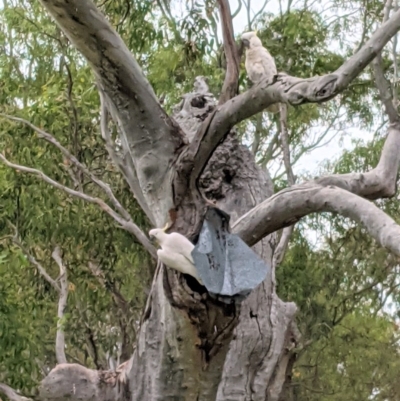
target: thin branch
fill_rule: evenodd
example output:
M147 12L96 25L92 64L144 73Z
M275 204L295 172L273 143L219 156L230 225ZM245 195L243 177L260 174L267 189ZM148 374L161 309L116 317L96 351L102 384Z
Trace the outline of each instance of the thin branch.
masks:
M250 22L249 29L249 31L252 30L251 27L256 20L263 12L265 8L269 1L270 0L265 0L263 4L259 10L255 14Z
M39 138L42 138L53 145L58 149L59 149L64 156L90 179L94 183L103 190L121 216L127 220L131 220L131 217L124 207L123 207L115 196L111 188L108 184L101 180L96 177L93 173L62 145L59 142L54 136L29 122L30 121L21 118L1 113L0 112L0 116L9 119L9 120L22 123L28 126L37 133Z
M256 156L260 146L261 137L261 133L263 120L263 113L259 113L256 118L256 124L255 129L254 138L253 142L251 146L251 150L253 155Z
M328 101L343 91L376 56L396 33L400 28L400 9L384 24L376 31L360 50L346 61L338 70L331 74L307 79L302 79L279 73L276 80L273 84L264 80L246 92L228 101L221 106L205 121L193 140L183 153L179 159L185 163L179 163L177 177L190 177L190 181L196 181L219 143L224 139L234 125L276 103L288 103L294 105L298 105L311 102L320 103ZM176 193L181 194L186 192L189 185L189 178L186 182L182 181L175 186Z
M248 29L250 32L251 28L251 9L251 0L243 0L244 3L246 8L246 12L247 20Z
M65 311L67 304L68 293L68 289L67 270L62 260L60 248L57 246L52 253L52 257L59 267L60 273L59 278L60 286L58 308L57 316L58 318L57 324L56 343L56 358L58 364L63 364L68 362L65 355L65 347L64 322L64 317Z
M238 0L238 7L232 14L232 20L239 14L242 8L242 1L244 0Z
M261 159L261 164L264 168L273 157L274 153L278 146L279 142L279 133L277 130L276 132L272 138L271 138L270 142Z
M14 390L9 386L5 384L1 383L0 384L0 392L4 394L10 401L32 401L32 399L20 395Z
M273 258L273 263L272 263L274 270L275 271L280 264L281 264L283 260L289 244L290 239L294 230L294 225L290 225L292 226L286 227L282 230L282 233L277 246L274 251Z
M218 4L222 27L224 51L226 58L227 66L225 78L219 100L220 105L237 95L238 91L238 84L240 64L239 56L237 46L234 37L234 33L231 13L230 9L229 0L218 0Z
M289 137L287 127L287 105L280 102L280 136L282 148L284 165L285 167L288 183L290 187L295 185L296 179L293 170L291 160L290 152ZM277 268L283 260L285 254L292 234L293 233L294 225L284 228L278 244L274 252L272 265L273 267L273 278L275 283L275 272Z
M134 235L137 239L150 254L153 258L157 258L156 250L147 237L133 221L124 219L116 212L111 208L100 198L90 196L82 192L77 191L63 185L55 181L41 171L33 168L15 164L7 160L4 155L0 152L0 160L2 160L5 165L16 170L32 174L37 176L44 181L56 188L63 191L68 194L86 201L86 202L96 204L104 211L108 214L124 229Z
M111 292L111 294L116 304L124 313L127 313L128 302L118 290L114 286L107 282L104 273L98 265L90 261L89 260L88 266L93 275L94 275L102 286Z
M174 19L170 12L169 8L165 5L165 9L164 7L161 0L156 0L156 2L163 16L169 25L173 32L175 36L176 41L179 43L183 43L183 40L179 30L178 30Z
M27 258L31 264L35 266L42 277L58 292L60 291L60 287L58 283L48 274L46 270L27 249L18 238L18 234L14 225L13 227L15 231L15 235L11 236L11 238L12 242L20 248Z
M393 96L391 91L390 83L386 79L384 75L384 70L382 56L381 51L372 62L373 71L374 71L375 84L379 92L380 97L390 121L392 123L399 121L399 117L395 106L393 100ZM388 20L393 0L387 0L384 9L384 13L383 24ZM394 87L394 93L396 90Z
M64 54L61 58L61 65L64 66L67 73L68 80L67 95L68 100L70 104L70 108L72 109L73 119L73 148L76 155L78 155L80 150L79 135L79 131L78 126L79 128L78 114L76 106L73 97L73 87L74 83L72 75L70 68L65 60Z
M282 147L283 155L283 159L285 167L288 182L290 186L294 185L296 180L292 167L290 154L289 139L287 127L287 104L280 104L280 138Z

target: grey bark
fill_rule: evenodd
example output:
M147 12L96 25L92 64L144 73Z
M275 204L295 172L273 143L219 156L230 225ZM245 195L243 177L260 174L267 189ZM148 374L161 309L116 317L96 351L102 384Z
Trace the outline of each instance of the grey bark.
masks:
M180 129L167 115L160 105L152 88L135 60L122 40L103 15L90 0L41 0L41 2L76 48L82 53L92 68L97 80L99 89L107 95L109 109L120 130L121 138L124 148L126 163L134 166L139 187L147 204L146 211L151 211L150 220L160 226L164 224L169 210L172 206L172 189L170 184L171 168L176 150L184 143Z
M384 245L397 252L398 227L387 217L381 224L377 224L378 209L361 197L374 198L393 195L399 160L398 127L392 126L378 167L370 173L327 177L289 189L273 196L268 178L256 165L250 152L239 143L232 128L237 123L278 102L296 104L327 101L342 91L368 65L400 27L400 11L395 13L372 37L362 49L333 74L304 80L280 74L274 82L263 82L217 108L211 96L198 92L187 95L176 117L181 127L162 109L137 63L115 31L90 0L40 0L75 46L89 62L95 74L103 102L118 125L124 154L125 175L139 202L154 225L163 226L172 210L176 210L179 216L174 227L184 233L196 234L192 227L200 224L203 204L189 183L194 183L202 195L232 216L233 228L271 265L276 240L275 231L294 222L307 213L328 210L344 214L361 222ZM114 372L93 371L78 365L62 364L53 369L41 385L40 398L48 400L180 400L279 400L292 355L290 349L297 336L293 323L296 305L282 302L276 295L271 275L239 306L221 304L210 298L204 288L179 274L159 265L143 316L136 349L131 359ZM357 210L357 206L368 207L368 215ZM194 133L189 127L201 127Z

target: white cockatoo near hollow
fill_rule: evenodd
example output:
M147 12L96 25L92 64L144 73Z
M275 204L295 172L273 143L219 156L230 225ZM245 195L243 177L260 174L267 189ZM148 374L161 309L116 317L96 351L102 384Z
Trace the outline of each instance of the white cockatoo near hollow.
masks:
M274 59L266 48L264 48L260 39L255 32L245 32L241 38L246 51L245 67L249 80L256 84L265 79L271 84L275 75L277 75L277 70ZM273 113L279 112L279 104L273 104L266 109Z
M157 228L149 231L150 239L155 239L162 248L157 250L157 254L160 261L168 267L172 268L182 273L190 275L193 277L202 285L204 285L198 274L191 253L195 246L184 236L178 233L171 233L169 234L165 232L167 226L163 229Z

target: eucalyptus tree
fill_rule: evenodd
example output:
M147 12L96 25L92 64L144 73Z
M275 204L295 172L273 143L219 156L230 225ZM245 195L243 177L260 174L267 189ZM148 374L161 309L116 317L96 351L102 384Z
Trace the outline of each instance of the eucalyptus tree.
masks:
M240 75L240 50L235 41L229 1L206 2L205 12L211 15L218 10L223 36L221 63L226 70L218 101L210 94L195 90L185 95L182 102L169 115L161 103L172 104L166 93L164 101L157 97L146 75L156 80L151 57L145 57L137 45L133 54L117 32L112 25L113 16L106 17L98 8L108 4L96 5L90 0L41 0L41 4L64 34L62 47L74 46L90 66L100 98L100 131L113 166L118 167L132 194L151 225L161 227L168 223L171 230L179 232L196 242L206 209L216 206L231 215L231 229L258 253L271 268L265 280L239 305L228 305L212 298L205 289L187 278L158 264L140 322L133 354L115 370L95 370L70 361L65 353L63 320L68 286L67 271L59 248L55 246L52 256L60 271L59 279L45 278L59 295L56 347L57 364L40 384L40 398L50 400L64 398L78 399L149 400L177 399L188 400L270 400L289 399L292 395L291 372L300 338L295 319L297 308L293 302L283 302L276 294L275 269L282 261L294 223L310 213L332 212L351 219L363 227L379 245L400 256L400 227L371 200L395 196L399 161L399 119L395 103L385 76L381 52L400 28L400 13L389 0L384 9L376 7L383 22L346 60L321 52L314 71L297 76L279 73L272 82L263 82L238 95L244 77ZM372 62L379 97L386 110L388 132L377 167L365 172L327 175L298 184L292 170L289 150L287 108L309 103L325 103L343 93ZM155 249L127 209L119 201L109 185L88 169L82 160L43 129L17 117L7 116L11 120L26 124L40 136L61 151L72 171L88 178L108 200L86 193L78 179L70 187L53 179L42 171L15 163L5 150L0 156L5 165L23 174L33 174L57 189L99 207L135 238L152 257L156 256ZM267 170L256 164L260 141L254 140L253 152L239 142L243 124L274 103L281 103L278 138L281 143L288 188L276 191ZM196 43L182 37L179 26L175 24L166 3L160 3L163 17L196 69ZM308 78L322 64L337 65L327 74ZM137 42L149 47L158 40L157 36L137 38ZM131 22L134 29L146 31L146 22L135 20L135 10ZM175 49L168 45L153 57L158 61ZM12 389L2 385L2 389L9 398L21 399ZM262 130L264 120L258 116L255 121ZM113 135L114 126L118 136L118 148ZM289 12L284 17L288 22L294 15ZM200 27L194 34L201 38ZM37 265L43 276L47 273Z

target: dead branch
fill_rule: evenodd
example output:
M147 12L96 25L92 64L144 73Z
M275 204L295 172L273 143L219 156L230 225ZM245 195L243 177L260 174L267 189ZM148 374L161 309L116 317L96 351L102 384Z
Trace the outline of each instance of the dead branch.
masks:
M52 253L52 257L59 267L60 273L59 278L60 286L58 308L57 316L58 318L57 324L56 343L56 358L58 364L62 364L67 363L65 352L65 344L64 327L63 329L64 321L64 317L65 311L67 304L68 293L68 289L67 270L62 260L60 248L57 246Z
M121 227L135 236L136 238L150 254L153 258L157 258L156 250L144 233L140 229L132 220L126 220L109 206L100 198L90 196L82 192L77 191L63 185L55 181L41 171L33 168L15 164L7 160L4 155L0 153L0 160L2 160L5 165L16 170L32 174L37 176L44 181L56 188L63 191L68 194L86 201L90 203L96 204L104 211L112 217Z

